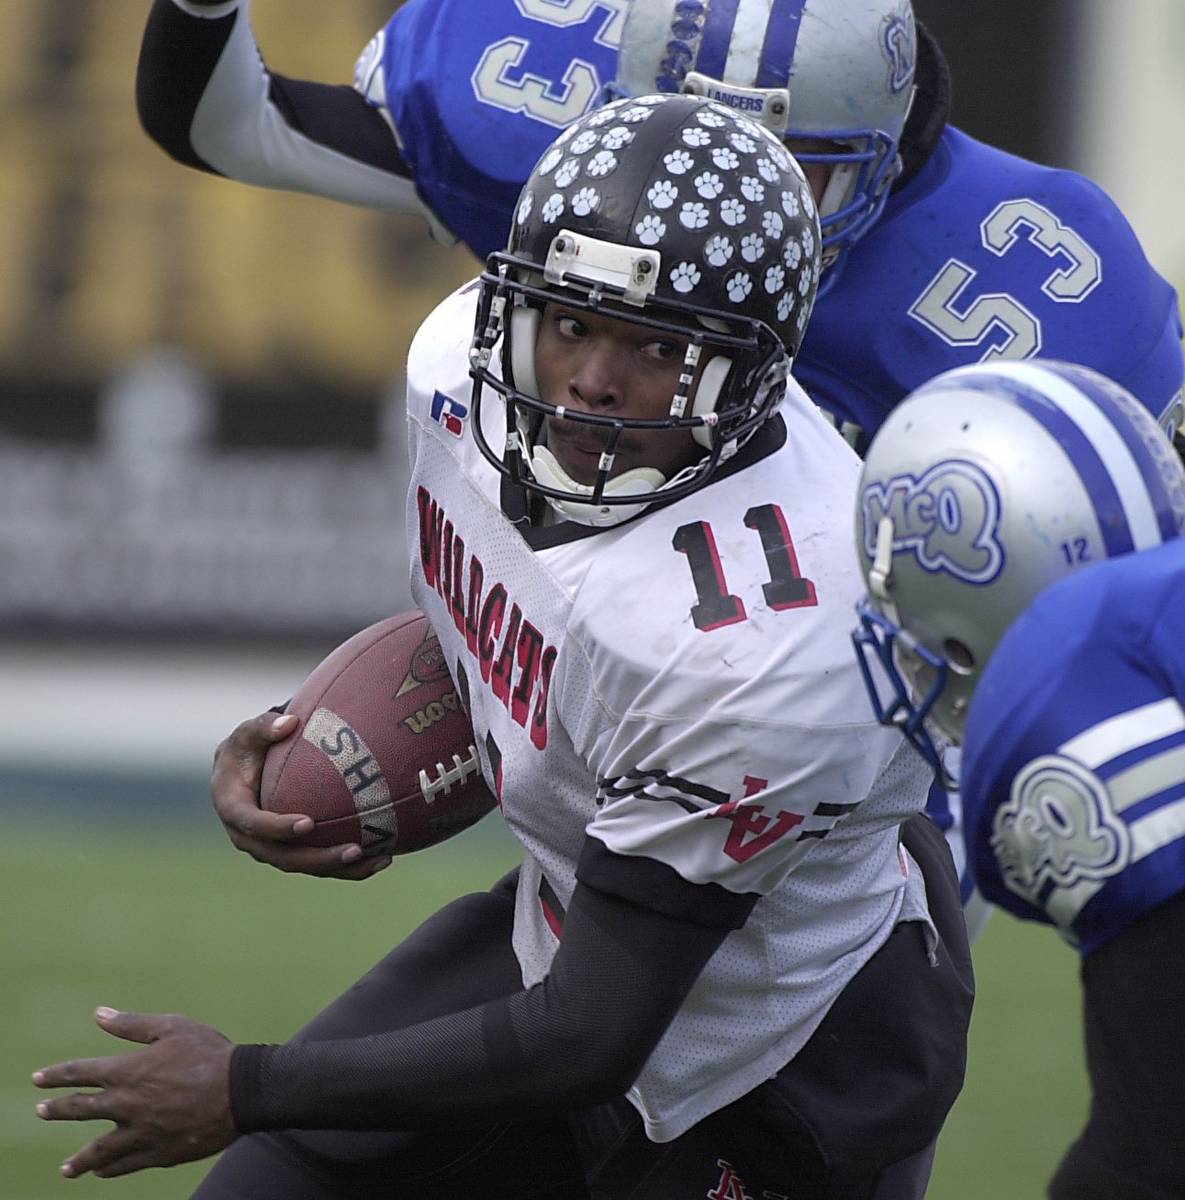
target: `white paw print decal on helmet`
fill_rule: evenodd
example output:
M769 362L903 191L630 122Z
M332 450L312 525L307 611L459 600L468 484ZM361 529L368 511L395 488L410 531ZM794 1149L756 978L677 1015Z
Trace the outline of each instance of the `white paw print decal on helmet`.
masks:
M557 187L566 188L576 179L580 172L580 165L577 159L569 158L564 161L556 172L554 181Z
M752 281L750 276L743 272L735 272L728 280L726 286L729 299L734 303L743 303L752 290Z
M678 197L678 188L668 180L659 180L652 185L647 194L650 205L657 209L665 209L670 208Z
M740 184L742 195L751 202L758 203L763 201L765 194L764 185L753 176L744 176Z
M694 185L698 193L702 198L710 200L717 198L724 191L724 185L720 176L710 172L704 172L695 178Z
M727 264L733 256L734 247L730 239L718 234L711 237L705 245L705 255L709 264L715 267L721 267Z
M684 150L679 149L665 155L663 162L668 172L674 175L683 175L694 167L694 158Z
M666 232L666 223L659 217L651 214L643 217L633 229L642 244L648 246L654 245L661 241Z
M708 208L702 203L697 201L684 203L680 212L680 223L688 229L700 229L707 225L709 218Z
M741 239L741 249L742 257L747 261L753 263L758 261L765 252L765 239L755 233L748 233Z
M700 310L735 319L742 313L775 328L792 347L798 341L795 326L817 280L818 227L803 192L807 185L776 138L749 119L698 96L658 95L612 103L576 121L541 159L516 208L509 249L542 267L557 231L573 220L598 227L598 238L659 251L663 262L655 278L654 302L695 302ZM640 122L650 122L640 137Z
M768 153L778 167L783 171L792 170L801 177L801 169L789 153L779 144L774 143L768 147Z
M670 280L676 291L683 293L689 292L698 285L702 276L700 270L693 263L685 261L676 265L670 273Z
M810 215L814 212L815 206L813 195L809 187L804 184L800 191L800 198L803 210L806 214Z
M608 150L602 150L592 157L586 165L587 174L592 177L597 178L606 176L616 168L618 160L615 154Z
M575 193L571 200L572 210L577 216L586 216L598 208L600 201L599 193L591 187L584 187Z

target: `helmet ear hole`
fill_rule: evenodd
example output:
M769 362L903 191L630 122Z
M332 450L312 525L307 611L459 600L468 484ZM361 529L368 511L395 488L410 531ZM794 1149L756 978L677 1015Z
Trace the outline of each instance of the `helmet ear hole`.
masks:
M733 364L731 358L725 355L718 355L706 363L696 387L691 416L702 417L714 412ZM697 443L706 449L712 449L712 429L708 426L699 426L692 429L692 436Z
M975 669L977 664L973 652L964 642L955 638L946 638L943 643L943 653L949 666L958 674L965 675L972 673Z
M509 364L513 378L507 381L517 390L534 399L540 398L535 366L535 351L541 318L541 311L534 306L521 304L512 307L506 335L509 352Z

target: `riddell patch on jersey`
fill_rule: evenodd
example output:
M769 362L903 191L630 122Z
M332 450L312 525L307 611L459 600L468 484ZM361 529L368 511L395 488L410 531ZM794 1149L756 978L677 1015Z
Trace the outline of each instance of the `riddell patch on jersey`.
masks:
M980 466L962 459L937 462L919 477L906 473L866 484L861 496L863 550L870 560L875 557L877 533L882 518L890 517L893 524L892 555L913 554L923 569L933 574L944 572L973 585L989 584L999 575L1004 563L1004 552L998 537L1001 504L994 483Z
M468 406L436 390L433 396L430 412L431 419L442 426L448 432L458 438L464 436L465 423L469 414Z

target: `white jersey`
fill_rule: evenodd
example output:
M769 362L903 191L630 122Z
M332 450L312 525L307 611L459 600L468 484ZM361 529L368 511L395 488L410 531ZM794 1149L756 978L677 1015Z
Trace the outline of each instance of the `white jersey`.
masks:
M928 781L921 759L870 711L848 637L861 581L850 535L859 460L799 389L793 387L782 411L708 487L623 525L599 530L568 523L522 532L501 513L499 475L474 443L467 356L477 291L471 286L447 299L423 324L410 350L407 397L411 470L407 533L413 550L413 594L433 624L470 710L485 776L500 796L503 816L526 850L517 898L514 943L526 987L543 979L555 954L586 834L599 841L622 870L613 890L641 905L652 904L653 863L704 889L705 905L724 892L759 896L745 926L726 935L628 1094L653 1141L667 1141L777 1073L803 1046L839 993L904 918L928 920L922 877L899 847L898 826L923 807ZM500 448L506 431L502 400L487 390L482 406L483 433Z

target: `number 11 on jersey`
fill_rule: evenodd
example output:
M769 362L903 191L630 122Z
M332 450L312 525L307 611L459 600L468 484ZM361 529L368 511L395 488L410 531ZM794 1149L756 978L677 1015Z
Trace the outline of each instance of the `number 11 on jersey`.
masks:
M687 556L698 601L689 611L696 628L706 632L745 620L748 615L740 597L730 593L712 528L709 522L697 521L678 527L672 539L673 549ZM769 580L762 588L765 601L771 610L778 611L818 605L814 583L800 572L790 533L780 506L767 504L750 508L743 517L744 525L759 535L769 571Z

